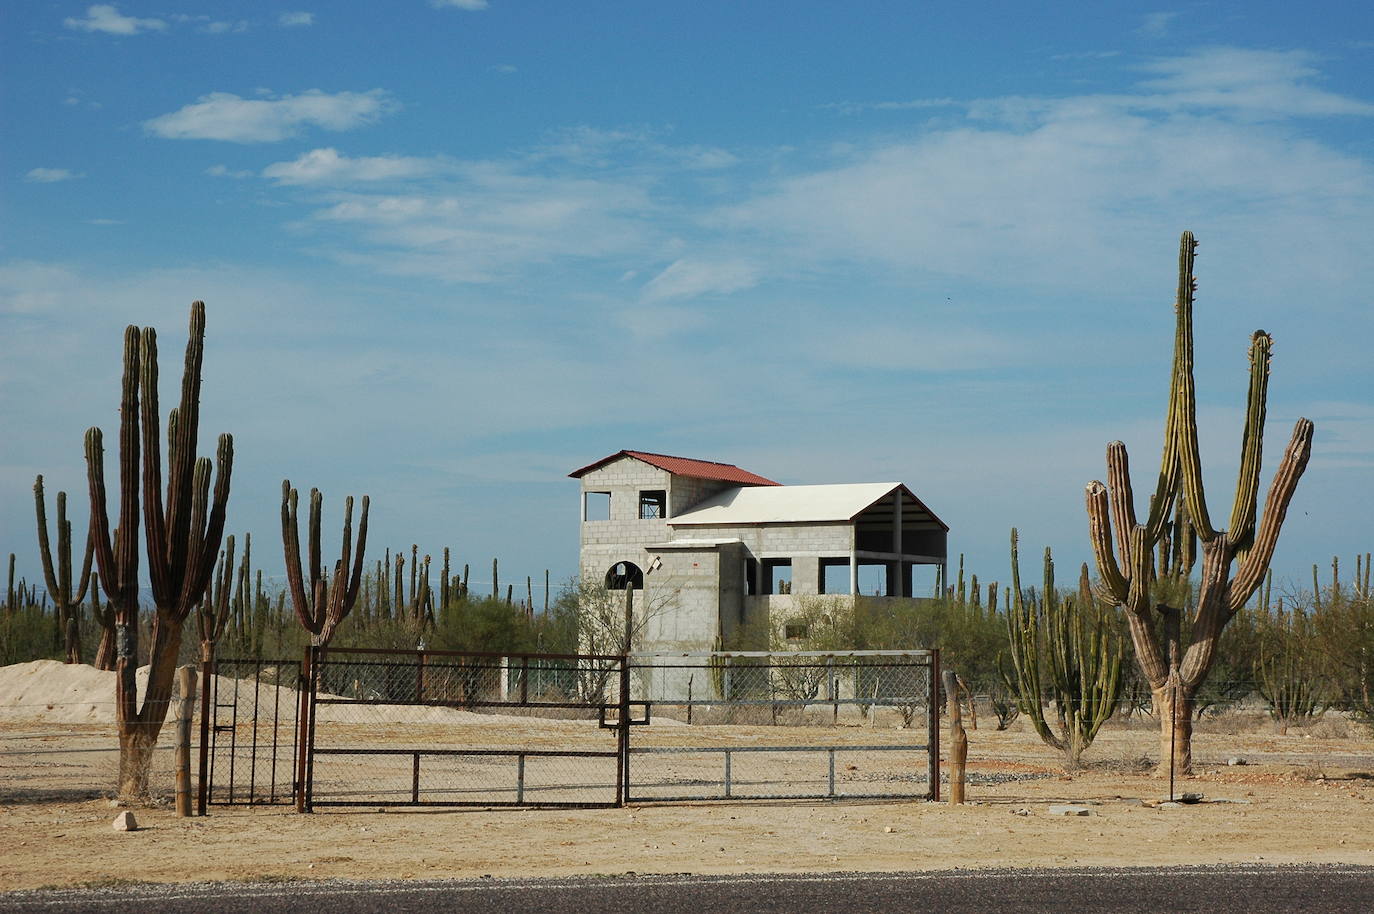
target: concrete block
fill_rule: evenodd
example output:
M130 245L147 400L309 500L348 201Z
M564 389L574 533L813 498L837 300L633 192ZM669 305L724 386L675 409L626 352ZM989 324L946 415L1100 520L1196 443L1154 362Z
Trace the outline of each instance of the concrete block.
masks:
M1093 814L1091 809L1085 806L1070 804L1058 804L1049 806L1048 814L1054 816L1089 816Z
M112 827L114 831L134 831L139 829L133 812L125 810L119 813L113 820Z

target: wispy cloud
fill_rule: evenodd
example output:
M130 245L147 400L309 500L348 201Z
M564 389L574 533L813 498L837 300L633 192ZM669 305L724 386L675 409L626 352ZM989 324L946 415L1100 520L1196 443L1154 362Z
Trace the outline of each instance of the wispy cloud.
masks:
M83 220L84 224L95 226L116 226L126 224L125 220L119 220L107 218L91 218Z
M315 25L315 13L304 11L289 11L281 13L278 17L278 25L282 27L305 27Z
M1305 51L1276 51L1214 46L1145 64L1143 71L1157 75L1141 83L1140 107L1155 105L1173 109L1210 109L1269 118L1295 116L1374 116L1374 104L1325 91L1312 84L1320 76L1315 55Z
M904 111L961 106L966 103L952 98L937 98L933 99L917 99L898 101L859 102L851 101L828 103L819 107L823 110L833 110L846 115L858 114L868 111Z
M305 128L314 127L334 131L344 131L372 124L398 107L384 90L375 89L365 92L342 92L331 94L318 90L266 99L246 99L231 93L212 93L176 111L150 119L143 124L150 133L167 139L208 139L244 143L275 142L297 135Z
M421 177L446 167L445 160L398 156L385 156L350 158L340 155L335 148L319 148L303 154L295 160L272 164L263 169L262 176L284 185L326 184L343 185L356 183Z
M65 27L76 30L126 36L134 35L149 31L165 31L168 26L166 21L154 18L139 18L120 14L116 6L108 4L88 6L84 18L69 17L64 20Z
M430 5L436 9L453 8L468 11L479 11L488 8L488 4L487 0L430 0Z
M1146 14L1143 18L1138 30L1141 35L1148 37L1165 37L1169 32L1173 21L1181 15L1177 11L1159 11Z
M696 260L683 258L675 261L643 286L643 298L648 302L671 299L692 298L706 294L727 294L756 286L760 278L760 270L756 265L741 259L707 260Z
M39 167L32 169L26 173L25 180L34 183L55 183L82 178L84 174L63 168L53 168Z
M212 177L220 177L236 179L246 179L255 177L255 172L244 169L232 169L223 164L216 164L205 169L205 174Z

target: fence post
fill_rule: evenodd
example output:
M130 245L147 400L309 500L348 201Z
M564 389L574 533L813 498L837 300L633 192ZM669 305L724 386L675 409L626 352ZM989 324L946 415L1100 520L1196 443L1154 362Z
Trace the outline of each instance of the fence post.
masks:
M927 735L928 755L928 782L930 786L930 800L937 803L940 799L939 746L940 740L939 727L940 653L938 649L933 649L930 654L927 703L928 709L928 731Z
M213 654L213 644L202 642L201 680L201 714L199 734L198 761L198 783L197 812L198 816L205 816L207 812L209 783L209 748L211 728L211 692L216 672Z
M178 708L175 757L176 775L175 802L177 817L190 817L192 813L192 799L190 769L190 751L192 722L196 689L196 681L194 667L187 665L177 669L177 681L181 693Z
M950 758L949 801L951 805L961 805L964 801L965 769L967 754L967 737L963 727L956 675L951 669L943 672L943 682L948 705L949 723L951 738Z
M630 745L629 701L630 685L629 653L619 657L620 666L619 729L618 737L619 753L619 784L617 792L617 807L623 807L628 803L630 792L630 767L629 763Z
M295 789L297 813L307 813L306 782L308 769L310 700L313 689L313 666L314 646L307 646L304 651L299 679L297 685L298 693L297 742L296 752L297 764Z

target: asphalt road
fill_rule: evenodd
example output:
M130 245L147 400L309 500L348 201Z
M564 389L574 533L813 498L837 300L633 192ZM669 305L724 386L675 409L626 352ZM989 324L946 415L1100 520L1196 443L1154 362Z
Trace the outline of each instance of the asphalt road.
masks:
M1210 914L1269 914L1273 912L1374 912L1374 867L1330 866L947 871L915 873L731 876L632 876L529 880L489 879L459 881L230 883L124 887L0 894L0 912L79 912L146 910L167 914L186 912L341 912L426 912L455 910L470 914L510 914L515 911L584 914L747 912L754 914L806 912L1040 912L1206 912Z

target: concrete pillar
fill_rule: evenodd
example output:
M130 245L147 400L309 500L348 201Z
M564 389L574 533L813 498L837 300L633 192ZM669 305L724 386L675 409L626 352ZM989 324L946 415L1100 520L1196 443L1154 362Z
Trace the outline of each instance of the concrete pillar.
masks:
M850 557L850 581L849 592L852 596L858 594L858 568L857 547L856 542L851 544Z
M792 593L797 594L818 594L820 590L820 559L814 555L804 557L794 557L792 561Z

